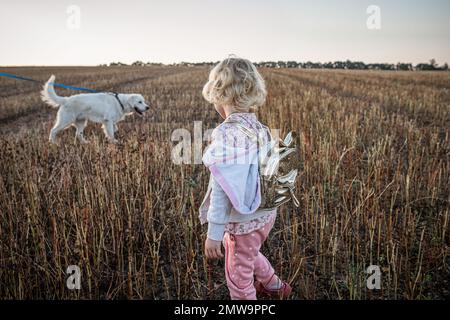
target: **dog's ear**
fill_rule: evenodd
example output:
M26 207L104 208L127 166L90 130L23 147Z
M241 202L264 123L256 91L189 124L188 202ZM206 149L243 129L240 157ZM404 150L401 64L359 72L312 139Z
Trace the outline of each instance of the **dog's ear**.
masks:
M127 101L127 103L130 107L134 107L134 106L136 102L136 97L134 95L130 95Z

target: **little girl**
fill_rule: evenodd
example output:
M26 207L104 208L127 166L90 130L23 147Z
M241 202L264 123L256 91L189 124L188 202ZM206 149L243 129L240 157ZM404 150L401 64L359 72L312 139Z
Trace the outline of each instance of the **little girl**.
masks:
M207 193L200 207L200 220L202 224L208 222L207 238L205 242L205 256L210 259L222 258L221 243L225 249L225 275L231 299L256 300L256 292L272 297L287 298L291 291L289 284L280 280L275 274L273 267L260 251L261 246L272 228L277 214L276 209L270 211L259 209L261 202L260 181L258 171L258 148L260 144L252 140L235 125L237 121L263 138L263 143L267 143L267 127L263 126L251 110L265 104L266 92L264 80L251 62L245 59L231 57L221 62L210 72L209 79L203 89L203 96L208 102L213 103L216 110L225 121L213 130L212 142L203 155L203 162L211 172Z

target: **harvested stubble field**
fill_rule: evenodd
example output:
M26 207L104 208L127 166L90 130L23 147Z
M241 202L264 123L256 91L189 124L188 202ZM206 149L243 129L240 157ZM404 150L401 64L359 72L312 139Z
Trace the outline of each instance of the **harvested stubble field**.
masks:
M214 264L210 274L202 250L206 228L198 223L197 210L206 188L208 175L203 165L176 165L171 160L173 130L179 128L193 129L193 121L202 121L203 131L219 124L218 114L202 99L201 88L208 75L208 68L156 67L80 68L61 67L57 68L10 68L6 71L45 80L54 72L57 82L106 90L142 93L154 108L145 118L131 117L119 124L119 146L107 145L99 126L90 125L86 131L88 146L75 142L73 127L59 136L60 146L50 146L47 139L56 111L40 102L38 84L0 78L0 298L99 299L216 299L228 297L221 262ZM284 134L292 128L298 132L301 174L297 188L300 209L287 205L280 210L275 227L263 248L281 276L294 284L294 299L441 299L449 297L449 275L450 73L335 71L262 69L269 91L267 103L259 112L260 120ZM66 270L68 265L79 265L82 271L81 290L66 289ZM381 267L381 290L367 290L365 270L370 264ZM56 89L61 96L75 93Z

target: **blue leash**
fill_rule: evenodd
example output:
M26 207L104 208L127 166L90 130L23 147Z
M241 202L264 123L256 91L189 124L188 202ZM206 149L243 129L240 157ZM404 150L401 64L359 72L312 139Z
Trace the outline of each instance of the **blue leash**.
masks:
M59 87L62 88L75 90L80 91L84 91L93 93L97 93L101 91L80 87L56 83L52 83L55 87ZM0 72L0 76L19 80L23 80L28 81L44 84L43 82L30 78L11 74Z
M80 87L73 86L69 85L54 83L53 81L53 86L62 88L88 92L93 93L98 93L103 92L97 90ZM27 77L10 74L6 73L0 72L0 76L6 77L14 79L21 80L29 81L41 84L45 84L43 82ZM108 92L113 95L115 95L114 96L120 105L123 111L125 108L122 102L119 98L119 94L115 92Z

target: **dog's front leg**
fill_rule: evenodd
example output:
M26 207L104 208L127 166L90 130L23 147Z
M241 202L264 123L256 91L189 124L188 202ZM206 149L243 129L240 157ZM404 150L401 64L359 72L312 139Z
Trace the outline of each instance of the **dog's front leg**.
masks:
M104 130L105 134L108 139L110 143L115 143L119 142L114 138L114 125L113 121L109 120L106 120L103 125Z

